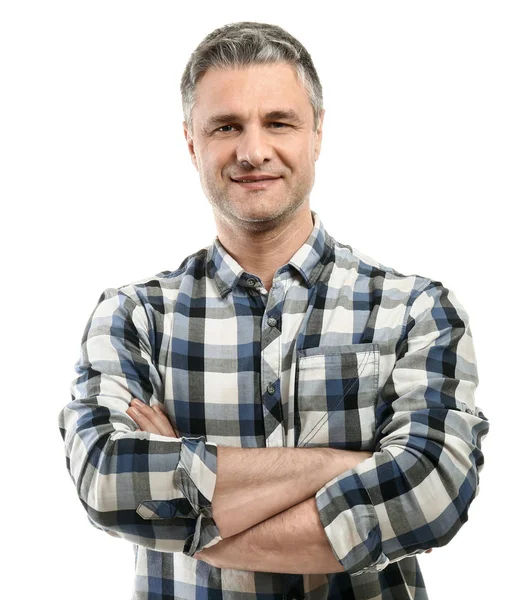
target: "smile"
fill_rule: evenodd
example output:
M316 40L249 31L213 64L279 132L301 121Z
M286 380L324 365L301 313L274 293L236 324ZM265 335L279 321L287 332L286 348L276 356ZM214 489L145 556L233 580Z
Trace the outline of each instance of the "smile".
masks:
M281 178L257 180L258 181L249 181L231 180L235 183L246 189L265 189L276 184Z

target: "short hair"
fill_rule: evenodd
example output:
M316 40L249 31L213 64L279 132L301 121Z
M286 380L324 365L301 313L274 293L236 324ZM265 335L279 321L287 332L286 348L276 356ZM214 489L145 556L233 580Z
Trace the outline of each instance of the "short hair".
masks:
M301 43L280 26L257 22L244 21L229 24L216 29L205 37L191 55L183 73L180 84L183 113L189 132L193 132L192 115L196 100L196 84L209 69L237 67L261 64L285 63L294 67L299 81L306 91L313 110L314 121L313 127L316 132L323 107L322 87L310 55Z

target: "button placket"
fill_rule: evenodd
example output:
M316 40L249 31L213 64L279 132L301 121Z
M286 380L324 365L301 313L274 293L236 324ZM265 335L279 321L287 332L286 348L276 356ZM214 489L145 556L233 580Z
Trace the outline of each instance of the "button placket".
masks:
M285 445L285 433L284 412L280 389L281 363L281 350L280 337L281 333L276 327L279 321L286 289L284 282L274 281L267 295L266 309L261 330L261 384L263 388L266 443L266 447L281 447Z

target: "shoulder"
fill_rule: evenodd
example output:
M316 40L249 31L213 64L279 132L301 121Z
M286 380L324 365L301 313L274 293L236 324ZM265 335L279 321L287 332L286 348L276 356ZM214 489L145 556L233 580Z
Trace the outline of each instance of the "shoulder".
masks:
M174 299L185 276L195 276L197 272L204 271L209 247L205 247L185 257L179 266L174 270L164 270L151 275L139 278L118 287L112 288L113 293L117 293L125 295L138 305L151 305L154 307L168 299Z
M367 291L376 290L392 293L398 291L412 299L422 291L436 283L432 278L424 274L403 272L395 266L391 266L365 253L356 247L333 240L335 268L356 274L358 288L365 287Z

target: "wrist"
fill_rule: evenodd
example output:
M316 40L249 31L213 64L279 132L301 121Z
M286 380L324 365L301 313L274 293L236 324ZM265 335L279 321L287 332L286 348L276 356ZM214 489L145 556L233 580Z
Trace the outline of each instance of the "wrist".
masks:
M343 469L344 471L350 469L354 468L361 462L367 459L372 457L373 453L364 451L342 450L332 449L335 454L336 462L336 466Z

